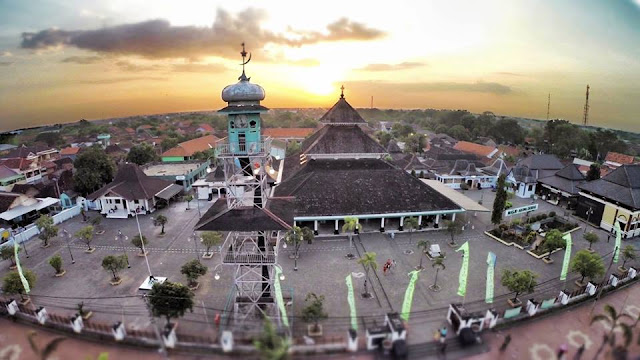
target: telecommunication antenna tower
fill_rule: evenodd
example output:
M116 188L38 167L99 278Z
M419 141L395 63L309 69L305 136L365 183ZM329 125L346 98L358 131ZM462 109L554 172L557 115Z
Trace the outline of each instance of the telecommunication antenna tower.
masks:
M546 118L547 122L549 120L550 112L550 92L548 95L548 99L547 112Z
M583 121L583 125L587 125L588 123L589 103L589 95L590 87L591 86L587 85L586 90L586 99L584 107Z

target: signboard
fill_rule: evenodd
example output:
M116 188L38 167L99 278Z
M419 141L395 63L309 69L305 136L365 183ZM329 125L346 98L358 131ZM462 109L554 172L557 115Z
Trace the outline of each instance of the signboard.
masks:
M185 180L185 176L183 175L178 175L177 177L176 175L176 180L179 181Z
M505 212L505 217L506 217L523 213L534 211L538 209L538 204L534 204L526 206L515 208L507 209Z

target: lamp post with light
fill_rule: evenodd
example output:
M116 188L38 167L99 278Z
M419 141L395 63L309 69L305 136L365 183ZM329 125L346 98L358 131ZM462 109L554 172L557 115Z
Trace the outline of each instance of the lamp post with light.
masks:
M63 229L64 239L65 237L67 247L69 252L72 263L73 264L75 263L70 246L69 239L71 236L69 232L65 229Z
M129 269L131 267L129 263L128 256L126 252L126 249L124 244L124 240L128 240L128 236L123 235L121 231L122 230L118 230L118 233L116 237L115 236L115 240L120 240L123 249L123 253L124 255L126 260L127 266Z

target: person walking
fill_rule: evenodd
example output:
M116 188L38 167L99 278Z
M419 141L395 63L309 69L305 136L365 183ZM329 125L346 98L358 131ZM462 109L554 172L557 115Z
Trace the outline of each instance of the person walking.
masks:
M565 344L561 344L558 349L557 355L557 359L559 360L563 360L565 359L565 355L567 351L567 345Z
M439 331L440 336L439 340L440 342L440 353L444 356L446 356L446 349L447 347L446 338L448 330L447 330L446 326L443 326Z

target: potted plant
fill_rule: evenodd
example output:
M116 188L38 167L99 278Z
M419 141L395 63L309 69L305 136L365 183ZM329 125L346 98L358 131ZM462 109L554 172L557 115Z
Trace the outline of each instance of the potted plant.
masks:
M139 248L140 248L140 253L137 255L143 257L147 255L148 251L143 247L148 244L148 239L144 236L137 235L133 237L131 241L133 245Z
M522 305L522 302L518 299L518 295L524 292L532 292L537 284L536 277L537 279L537 274L529 270L514 270L504 269L502 273L501 284L511 291L515 293L514 297L512 299L508 299L508 302L511 307L517 307Z
M22 305L26 305L30 302L30 298L24 296L25 291L24 286L20 277L19 273L14 271L7 274L3 279L3 284L2 289L5 294L11 295L16 294L20 295ZM36 281L36 277L35 273L30 270L26 269L23 272L24 277L25 277L30 288L34 288L33 287Z
M218 245L222 242L222 235L220 232L210 231L204 231L201 236L203 245L206 247L206 251L202 258L209 259L213 257L213 252L211 252L211 247Z
M599 254L590 252L586 250L581 250L576 253L573 259L571 259L570 266L571 271L578 272L583 277L579 280L576 280L575 283L579 288L587 285L584 281L585 278L593 279L594 277L603 275L605 272L605 268L602 259Z
M202 276L206 274L208 268L202 264L199 260L194 259L194 260L189 261L183 265L181 269L181 273L187 277L188 283L189 288L193 291L197 290L199 286L197 279Z
M77 231L74 235L75 236L85 243L88 247L85 251L85 253L93 253L96 249L91 247L90 245L93 239L94 231L94 226L90 225L87 226Z
M122 280L119 275L118 272L126 267L126 256L124 255L115 256L109 255L104 258L103 257L102 266L106 271L111 271L113 276L111 282L110 280L111 285L115 286L121 284Z
M52 217L47 215L43 215L38 218L35 223L39 231L38 237L42 240L42 247L45 248L50 247L49 240L54 237L58 235L58 228L54 225Z
M623 275L627 275L626 274L628 270L625 266L627 261L632 260L636 260L638 256L637 256L635 248L631 245L627 245L627 246L623 248L621 253L623 261L622 265L618 267L619 272Z
M322 336L322 327L319 323L319 321L327 318L328 316L326 312L324 312L323 304L325 299L326 298L322 295L319 296L312 292L307 294L305 301L308 305L302 310L302 316L305 322L312 323L308 325L308 336Z
M61 256L58 254L55 255L49 259L49 264L54 268L55 272L55 277L62 277L66 272L67 271L63 269L63 262Z
M77 304L78 313L84 320L88 320L92 315L93 314L92 311L88 311L84 309L84 302L81 302Z
M16 269L15 256L14 248L11 246L5 246L0 249L0 258L3 260L10 260L11 264L9 268L10 270L14 270ZM18 248L18 252L20 252L22 248Z
M96 231L95 233L96 235L100 235L104 234L105 231L101 228L102 217L100 216L95 216L97 217L93 217L90 222L93 227Z

